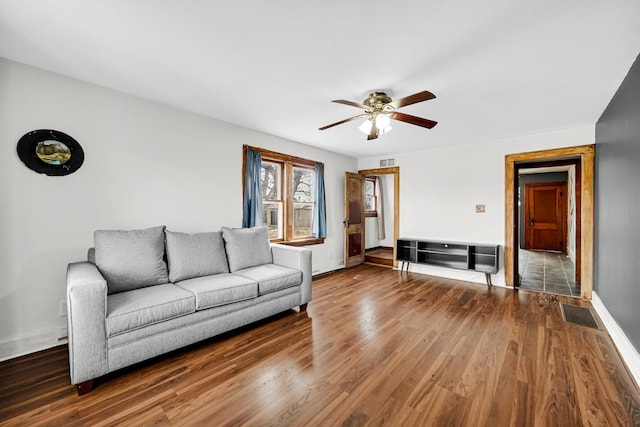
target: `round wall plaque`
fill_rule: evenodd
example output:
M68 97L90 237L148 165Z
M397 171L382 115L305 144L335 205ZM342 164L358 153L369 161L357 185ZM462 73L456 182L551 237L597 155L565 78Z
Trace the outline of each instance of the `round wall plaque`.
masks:
M70 136L60 131L43 129L32 131L21 137L17 145L17 153L22 162L29 168L36 172L45 174L51 176L59 176L71 174L80 168L84 160L84 153L82 148L78 142Z

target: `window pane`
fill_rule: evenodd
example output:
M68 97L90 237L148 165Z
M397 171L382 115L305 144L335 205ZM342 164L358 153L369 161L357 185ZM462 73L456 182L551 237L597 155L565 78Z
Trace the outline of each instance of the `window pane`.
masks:
M368 211L375 211L376 209L375 197L371 196L365 196L365 210Z
M312 224L314 203L307 203L295 202L294 205L293 230L294 238L311 237L312 233Z
M267 161L261 161L261 181L263 197L263 200L281 200L281 196L282 168L281 164Z
M373 196L375 192L375 186L374 181L369 180L365 180L364 183L364 192L366 196Z
M293 166L292 176L293 202L313 202L314 170L306 168L298 167Z
M283 202L273 202L263 201L263 218L264 224L268 229L270 239L283 239Z

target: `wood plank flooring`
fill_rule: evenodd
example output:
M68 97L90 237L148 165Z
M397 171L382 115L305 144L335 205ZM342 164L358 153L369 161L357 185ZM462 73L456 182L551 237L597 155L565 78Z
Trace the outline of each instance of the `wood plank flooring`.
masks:
M360 266L314 279L314 297L306 314L292 311L105 377L90 394L78 397L69 383L66 346L0 363L0 425L92 425L331 426L640 426L640 392L626 370L607 332L563 322L558 302L589 306L587 301L526 291L498 288L369 266Z

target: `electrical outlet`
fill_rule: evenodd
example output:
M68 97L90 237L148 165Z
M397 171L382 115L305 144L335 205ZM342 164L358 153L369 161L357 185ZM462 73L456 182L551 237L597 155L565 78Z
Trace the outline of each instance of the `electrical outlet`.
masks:
M64 317L67 316L67 304L66 300L60 300L59 303L59 315L60 317Z

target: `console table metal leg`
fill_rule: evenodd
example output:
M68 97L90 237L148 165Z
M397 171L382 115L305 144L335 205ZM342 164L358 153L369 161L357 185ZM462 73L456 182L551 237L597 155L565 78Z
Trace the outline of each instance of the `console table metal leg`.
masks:
M491 274L487 272L485 272L485 278L488 286L492 286L492 283Z
M406 261L402 261L401 267L400 271L402 272L405 271L405 264L407 265L406 270L408 273L409 269L409 265L410 263Z

